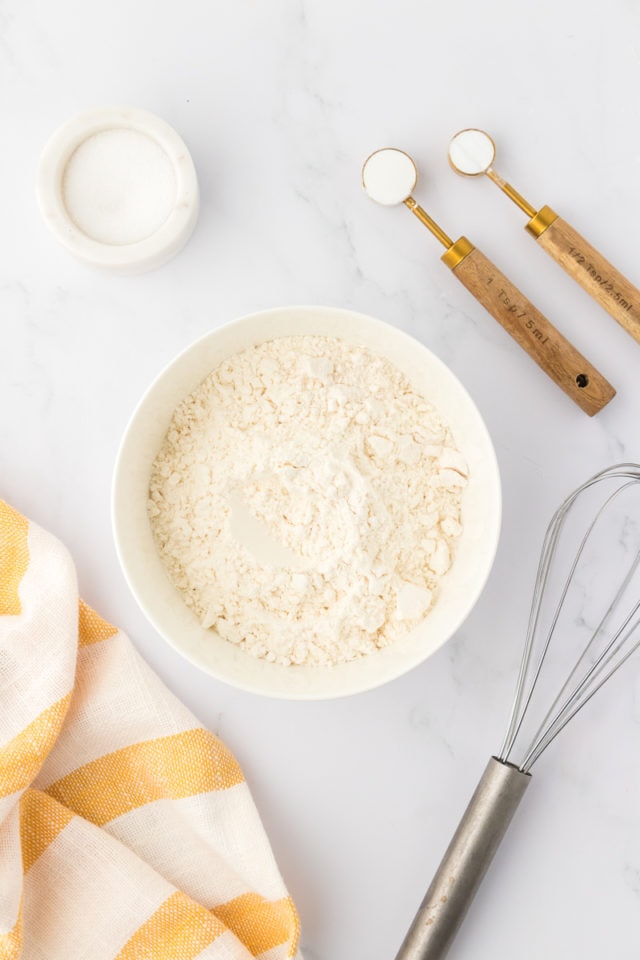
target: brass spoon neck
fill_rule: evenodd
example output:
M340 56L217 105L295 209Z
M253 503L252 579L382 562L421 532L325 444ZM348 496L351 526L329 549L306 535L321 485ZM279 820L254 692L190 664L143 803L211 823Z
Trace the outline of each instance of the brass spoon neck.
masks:
M454 244L451 239L426 212L415 200L413 197L409 197L403 201L407 207L417 216L420 221L445 247L449 248Z
M489 168L486 172L486 175L515 203L530 219L534 217L538 211L530 204L507 182L493 169Z

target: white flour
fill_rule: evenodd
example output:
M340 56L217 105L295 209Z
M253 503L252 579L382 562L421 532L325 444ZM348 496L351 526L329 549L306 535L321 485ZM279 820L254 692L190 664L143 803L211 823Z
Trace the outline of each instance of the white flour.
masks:
M460 501L468 469L440 415L392 364L367 350L335 338L296 336L276 339L228 358L177 408L151 472L149 514L156 541L174 583L204 625L258 657L284 664L333 664L350 660L385 646L417 625L437 600L440 580L450 567L455 539L461 534Z

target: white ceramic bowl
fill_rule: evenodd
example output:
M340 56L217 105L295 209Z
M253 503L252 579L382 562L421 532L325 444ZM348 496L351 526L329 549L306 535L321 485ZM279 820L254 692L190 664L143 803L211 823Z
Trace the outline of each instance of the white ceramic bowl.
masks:
M57 239L81 260L106 271L125 275L138 273L160 266L180 251L194 230L198 212L198 182L192 159L186 146L176 131L154 113L134 107L115 106L87 110L62 125L52 135L41 156L37 176L37 195L43 218Z
M216 678L248 691L289 699L322 699L347 695L373 688L401 675L423 661L453 635L475 604L491 569L497 545L501 515L500 479L495 454L484 421L464 388L443 363L415 339L378 320L346 310L321 307L288 307L252 314L217 329L189 347L161 373L142 398L126 430L115 466L112 511L116 546L127 581L140 606L160 634L187 659ZM386 648L357 661L330 667L283 666L256 659L235 645L202 628L169 579L154 542L146 508L151 466L178 402L187 395L226 357L263 341L290 335L331 335L372 350L395 364L419 391L440 410L471 470L462 505L464 531L458 542L456 559L442 583L440 596L426 620L405 637Z

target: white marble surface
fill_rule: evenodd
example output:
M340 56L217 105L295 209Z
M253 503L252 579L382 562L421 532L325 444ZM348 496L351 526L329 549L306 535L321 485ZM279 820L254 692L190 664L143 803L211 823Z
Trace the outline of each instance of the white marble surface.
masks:
M73 551L86 600L126 629L163 678L233 748L244 767L302 919L305 960L386 960L393 955L487 756L499 745L509 706L543 527L562 497L587 475L619 459L639 459L640 348L525 236L523 216L486 181L464 181L453 176L446 162L447 139L462 126L485 126L498 142L498 169L537 205L552 204L627 274L640 281L636 251L640 237L640 133L636 119L640 50L640 8L634 0L436 3L405 0L182 3L0 0L0 100L3 123L0 241L0 495L61 537ZM195 338L229 319L259 308L301 302L347 306L387 320L422 340L448 363L474 396L494 438L504 484L504 527L494 571L479 603L459 633L430 661L387 687L343 701L307 704L279 702L239 693L198 673L162 643L137 609L119 571L109 526L109 487L116 446L133 405L158 369ZM640 661L636 659L540 762L532 787L450 955L452 960L557 957L636 959L640 952ZM40 221L33 190L36 159L52 129L82 108L125 102L154 110L176 127L191 148L203 191L200 223L183 254L155 273L127 280L94 273L57 246ZM391 143L415 155L422 175L416 195L449 233L473 238L613 381L619 396L591 421L554 387L439 262L440 247L405 210L374 207L359 189L360 164L369 151ZM593 590L607 589L607 568Z

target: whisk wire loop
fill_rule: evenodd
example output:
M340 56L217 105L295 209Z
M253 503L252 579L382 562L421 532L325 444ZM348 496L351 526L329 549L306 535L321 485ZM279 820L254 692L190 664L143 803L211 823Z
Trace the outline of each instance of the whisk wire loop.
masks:
M545 534L534 587L524 649L517 680L515 695L504 740L499 755L500 761L509 762L523 731L523 727L558 628L559 620L586 548L597 526L616 500L626 491L640 483L640 464L618 464L593 476L570 494L554 515ZM640 595L606 642L602 650L595 655L595 647L602 642L640 565L640 547L634 555L609 605L589 635L576 661L566 677L525 749L523 759L516 764L521 771L527 773L547 747L604 684L640 646L640 638L631 642L640 623ZM545 632L541 627L543 605L547 595L549 579L568 515L583 493L604 481L618 481L618 486L606 496L580 539L550 615L550 623Z

